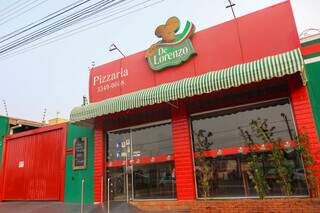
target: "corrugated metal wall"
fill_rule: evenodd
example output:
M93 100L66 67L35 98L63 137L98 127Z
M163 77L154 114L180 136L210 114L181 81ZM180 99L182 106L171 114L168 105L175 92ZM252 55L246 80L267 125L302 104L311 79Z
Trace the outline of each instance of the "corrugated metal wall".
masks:
M66 130L66 124L48 127L45 127L22 133L9 136L5 138L4 156L2 172L2 185L1 189L2 200L63 200L64 196L64 184L65 152Z

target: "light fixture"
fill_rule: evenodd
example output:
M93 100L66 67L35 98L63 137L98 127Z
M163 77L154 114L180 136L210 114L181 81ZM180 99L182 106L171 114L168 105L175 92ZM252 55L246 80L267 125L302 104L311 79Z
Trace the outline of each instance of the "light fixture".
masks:
M126 57L120 49L113 43L112 43L109 48L109 52L111 52L115 50L116 50L124 57Z

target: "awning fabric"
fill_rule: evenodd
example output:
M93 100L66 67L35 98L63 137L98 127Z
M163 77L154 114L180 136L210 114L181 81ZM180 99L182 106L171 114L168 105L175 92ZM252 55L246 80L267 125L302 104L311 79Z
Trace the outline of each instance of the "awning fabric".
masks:
M83 121L95 118L95 117L141 107L175 100L202 94L209 93L242 85L280 77L302 71L303 63L303 59L299 48L281 54L265 57L258 60L247 63L237 65L220 70L208 72L208 73L193 77L169 83L163 84L158 86L119 96L73 109L70 116L70 122L76 122Z

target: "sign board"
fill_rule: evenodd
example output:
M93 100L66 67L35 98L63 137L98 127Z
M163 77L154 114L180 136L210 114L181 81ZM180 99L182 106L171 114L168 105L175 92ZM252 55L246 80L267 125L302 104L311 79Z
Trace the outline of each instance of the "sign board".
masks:
M73 144L73 170L85 169L87 166L87 138L85 137L79 138L81 137L74 139Z
M127 147L128 146L130 145L130 139L126 139L125 142Z
M274 6L226 22L194 33L191 38L186 39L180 44L176 44L171 42L164 42L162 38L158 39L155 37L155 43L159 48L155 53L155 58L144 50L117 60L101 65L93 67L90 72L89 87L89 95L90 103L102 101L107 99L172 82L204 74L208 72L216 71L239 64L245 63L265 57L289 51L300 47L300 43L296 28L292 11L290 1L285 1ZM188 44L188 39L192 42L196 54L187 59L188 54L192 52L190 48L183 50L183 46ZM165 36L170 38L174 35L178 41L180 35L184 34L183 29L169 34L170 26ZM182 61L181 65L166 67L159 67L168 65L168 60L173 65L178 59ZM153 70L148 62L154 62L156 71ZM241 49L239 43L239 32L241 36ZM137 28L144 28L140 24ZM181 24L182 28L188 25ZM169 46L163 46L165 43ZM150 53L152 53L152 47Z
M24 161L19 161L18 168L24 168Z
M157 71L173 66L177 66L188 60L191 56L196 54L191 41L190 38L193 34L195 30L195 26L188 20L181 34L176 35L180 28L180 20L176 17L170 17L166 23L157 27L155 34L158 37L163 39L157 43L152 45L145 53L148 63L151 69Z
M133 151L133 157L140 157L141 155L141 151L139 150L135 150L137 151Z

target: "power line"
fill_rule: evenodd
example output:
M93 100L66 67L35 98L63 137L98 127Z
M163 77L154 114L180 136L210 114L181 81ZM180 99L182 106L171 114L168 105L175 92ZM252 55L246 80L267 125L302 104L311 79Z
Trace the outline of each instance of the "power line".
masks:
M107 5L115 1L115 0L102 0L90 6L89 6L82 10L70 15L63 19L58 20L53 23L42 28L23 37L9 43L5 45L0 49L0 53L3 53L17 47L23 46L46 35L53 33L66 27L65 24L71 23L75 23L78 21L103 10L110 7L111 6L105 6ZM121 0L113 4L117 4L122 2L126 0Z
M10 18L5 20L5 21L0 22L0 26L20 16L26 13L39 6L48 1L49 0L44 0L35 5L30 8L29 8L26 10L22 11L22 12L17 14L14 16Z
M25 53L43 46L45 46L63 39L77 34L82 32L99 26L113 21L126 16L135 12L136 12L140 11L144 9L160 3L164 1L165 0L160 0L158 1L148 5L131 11L124 14L107 20L103 22L100 21L102 21L111 16L109 16L105 17L98 20L90 23L89 25L93 24L94 23L101 22L101 23L93 25L88 27L87 25L78 27L78 28L69 31L63 34L58 35L49 39L34 45L13 53L5 55L1 57L0 56L0 60L5 60L12 57ZM148 2L152 0L148 0L144 2ZM121 10L120 13L122 12Z
M103 1L99 1L99 2L89 6L82 10L78 11L75 13L68 16L57 21L56 21L52 24L50 25L56 24L61 24L62 22L62 21L66 20L66 19L78 14L84 11L84 10L88 10L89 9L93 6L101 6L100 3L106 0L101 0ZM38 30L34 32L30 33L27 35L25 36L31 36L38 32L39 31L47 28L51 26L49 25L48 25L44 27L43 27ZM69 11L69 8L68 10L63 12L63 13L60 13L56 15L51 18L50 19L54 18L65 13ZM15 41L18 41L24 38L23 36L22 38L19 38ZM39 23L41 24L45 23L43 22ZM14 41L12 42L10 43L12 43L16 42ZM72 10L74 8L73 6ZM91 0L86 0L89 1ZM113 1L115 0L111 0ZM8 40L7 38L6 40Z
M16 1L4 8L5 9L0 10L0 15L1 17L1 13L6 10L20 2L22 0L18 0Z
M4 18L2 17L4 16L8 16L9 13L9 15L13 13L14 13L19 10L23 7L29 4L29 2L31 2L30 4L32 4L37 1L40 1L38 0L26 0L22 2L20 3L22 4L16 4L15 7L11 8L10 10L5 12L2 14L0 14L0 19Z
M51 39L53 38L49 39L49 40L53 40ZM117 5L120 6L122 5ZM44 42L39 42L42 43ZM114 9L113 7L112 9ZM91 18L93 18L92 16ZM81 22L83 22L82 20ZM116 8L116 7L115 6L115 8ZM86 20L85 19L85 21L86 21ZM60 35L59 34L59 36L60 36ZM55 38L55 37L54 36L54 38ZM10 53L10 55L11 55L11 54Z
M33 27L37 27L35 25L48 18L52 16L73 6L79 3L84 0L79 0L71 4L66 6L61 9L50 14L42 18L27 25L14 31L10 33L0 37L0 39L6 38L10 36L13 36L9 38L9 39L22 33L28 30L32 29L32 28ZM0 40L0 44L2 42L4 42ZM31 27L29 28L27 27ZM29 29L26 29L27 28Z
M3 42L15 37L36 27L49 21L72 10L83 5L84 4L92 0L80 0L67 6L53 13L52 13L37 21L28 25L13 32L1 37L0 39L5 38L7 38L2 40L1 39L0 43L4 43Z

